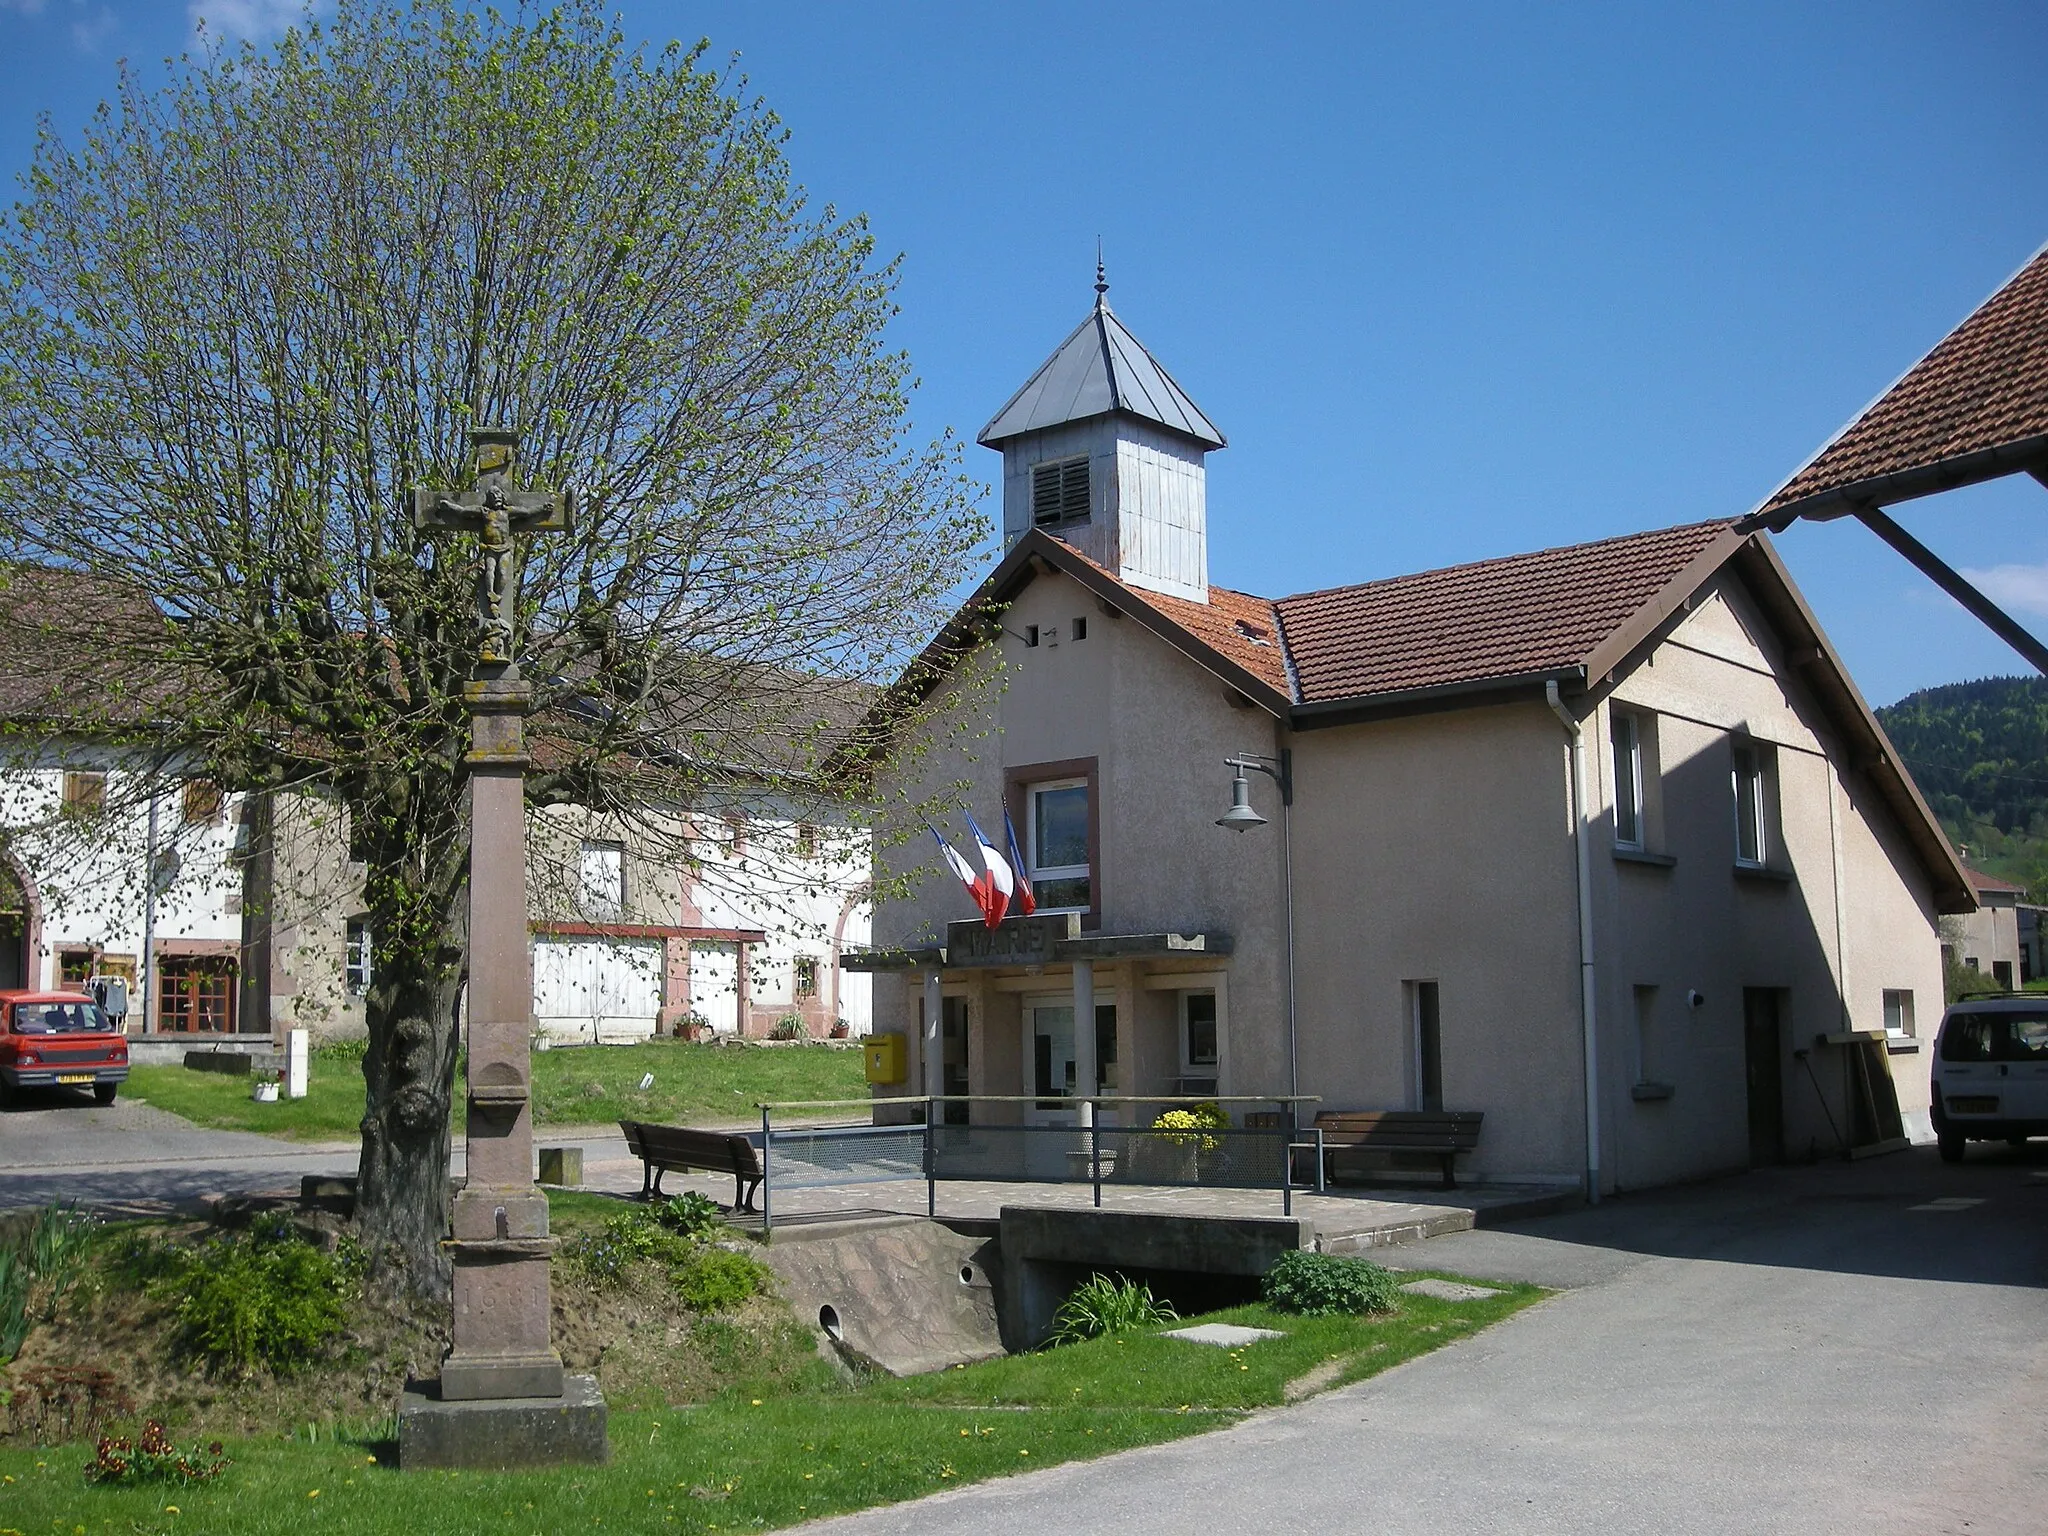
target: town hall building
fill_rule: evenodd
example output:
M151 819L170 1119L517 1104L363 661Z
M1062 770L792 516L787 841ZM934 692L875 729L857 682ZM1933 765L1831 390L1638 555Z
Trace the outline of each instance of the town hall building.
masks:
M1976 908L1968 877L1767 538L1717 520L1268 600L1212 583L1204 462L1226 438L1110 308L1101 284L1093 310L979 435L1003 456L1001 561L869 723L892 742L873 797L878 807L954 802L953 839L971 852L963 811L991 830L1009 813L1041 910L1066 920L1010 951L959 926L975 912L914 821L876 839L879 878L911 877L912 894L877 905L873 952L844 962L874 972L874 1029L906 1037L902 1092L1029 1097L1030 1103L953 1105L973 1121L1072 1119L1086 1095L1313 1095L1319 1108L1479 1110L1485 1129L1463 1175L1614 1190L1878 1144L1927 1126L1924 1040L1942 1011L1938 918Z

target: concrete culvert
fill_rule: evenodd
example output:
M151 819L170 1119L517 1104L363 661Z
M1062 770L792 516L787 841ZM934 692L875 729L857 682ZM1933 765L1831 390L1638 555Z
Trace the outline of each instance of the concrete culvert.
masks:
M839 1314L834 1306L827 1304L820 1307L818 1314L818 1323L829 1338L836 1342L843 1340L843 1330Z
M976 1278L974 1268L970 1265L962 1265L959 1271L960 1282L964 1285L970 1285L974 1283Z

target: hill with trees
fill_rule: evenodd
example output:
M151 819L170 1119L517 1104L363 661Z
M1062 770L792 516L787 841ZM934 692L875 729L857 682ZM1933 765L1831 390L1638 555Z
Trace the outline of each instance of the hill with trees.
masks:
M2033 901L2048 896L2048 679L2029 676L1981 679L1919 691L1875 712L1947 832L1977 869L2026 885Z

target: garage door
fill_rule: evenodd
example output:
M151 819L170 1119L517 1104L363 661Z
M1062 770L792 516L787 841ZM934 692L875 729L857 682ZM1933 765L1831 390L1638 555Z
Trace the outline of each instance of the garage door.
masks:
M536 940L533 953L534 1011L537 1024L550 1039L561 1042L616 1043L648 1038L654 1033L661 1001L662 948L659 941L576 938L545 938Z

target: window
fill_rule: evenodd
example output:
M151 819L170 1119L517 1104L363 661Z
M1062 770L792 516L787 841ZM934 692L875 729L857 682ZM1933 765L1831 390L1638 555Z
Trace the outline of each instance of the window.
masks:
M224 797L219 786L210 780L199 779L185 782L182 792L182 821L186 826L213 825L220 821Z
M801 999L814 997L818 994L819 964L817 958L809 956L797 956L793 963L793 981L794 997Z
M795 836L794 845L796 857L803 859L812 859L818 856L820 842L819 828L809 823L803 823L798 826Z
M373 948L371 928L366 919L349 920L346 926L344 967L346 988L353 995L362 996L369 990L373 977Z
M1040 627L1034 624L1025 626L1024 635L1024 643L1027 648L1037 648L1040 643Z
M1087 636L1087 621L1085 617L1076 617L1070 626L1070 638L1076 642L1085 640Z
M1219 1057L1216 995L1213 991L1187 992L1182 995L1182 1064L1184 1075L1213 1077L1217 1073Z
M106 776L104 772L82 771L66 771L63 775L61 813L66 816L82 818L98 816L105 810Z
M62 949L57 952L59 985L66 989L82 988L95 971L95 953L90 949Z
M1912 1038L1916 1032L1914 1013L1914 995L1912 991L1885 989L1882 994L1884 1026L1887 1035L1896 1038Z
M157 964L157 1028L165 1032L232 1032L234 1028L234 968L231 960L205 957L162 957Z
M1047 527L1087 521L1090 508L1089 458L1083 455L1062 460L1039 463L1032 468L1032 515L1034 526Z
M586 841L582 844L581 867L580 908L591 921L617 921L622 914L624 906L624 851L622 845L608 842Z
M1040 911L1088 911L1092 905L1089 784L1086 779L1068 779L1029 785L1026 794L1032 884Z
M1765 866L1770 850L1767 839L1769 802L1768 767L1764 751L1752 743L1739 743L1733 749L1733 787L1736 824L1736 860L1738 864L1755 867Z
M1614 843L1620 847L1640 849L1644 847L1642 742L1637 718L1634 714L1616 710L1610 712L1610 737L1612 749L1614 809Z
M1973 1015L1951 1015L1941 1033L1940 1054L1943 1061L1976 1062L2037 1062L2048 1064L2048 1014L1977 1014Z
M1416 1109L1440 1112L1443 1108L1439 984L1431 979L1404 983L1408 992L1414 1040Z
M723 817L723 823L727 842L734 857L741 857L746 853L748 844L746 819L742 816L734 814Z

